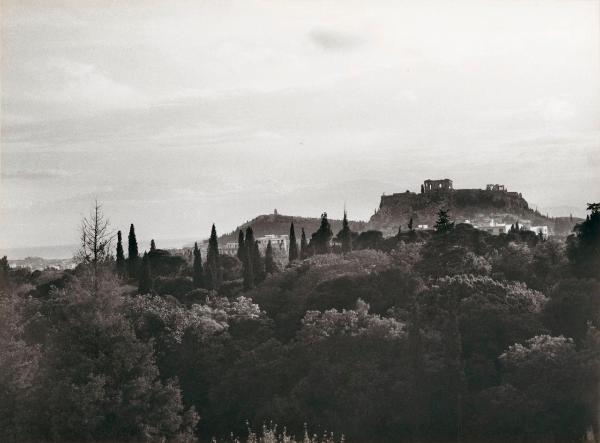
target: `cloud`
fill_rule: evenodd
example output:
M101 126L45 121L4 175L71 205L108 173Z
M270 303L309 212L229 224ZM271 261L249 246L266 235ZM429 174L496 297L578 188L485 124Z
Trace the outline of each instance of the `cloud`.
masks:
M331 30L323 29L316 29L310 32L309 36L312 42L324 50L333 50L331 51L352 49L362 44L362 40L358 35Z
M61 178L65 177L69 175L66 171L58 170L40 170L23 169L13 172L2 171L1 175L2 179L16 179L28 181L36 181L52 179L57 178Z

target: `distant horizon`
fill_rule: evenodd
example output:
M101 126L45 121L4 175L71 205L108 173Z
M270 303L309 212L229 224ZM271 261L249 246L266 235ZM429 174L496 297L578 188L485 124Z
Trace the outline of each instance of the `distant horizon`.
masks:
M538 1L534 0L486 2L414 2L342 0L320 2L276 2L259 0L140 2L99 2L4 0L0 17L1 87L1 145L0 246L9 247L72 243L80 221L97 197L115 227L135 225L141 232L164 238L189 237L209 230L212 221L225 233L241 221L277 208L282 212L318 216L322 211L341 215L345 202L351 218L366 220L378 206L380 194L415 189L427 178L453 178L456 188L479 188L488 183L503 183L546 212L559 214L564 207L585 209L586 202L600 201L600 54L599 2Z
M78 243L64 243L62 244L47 244L7 247L0 247L0 257L7 254L9 260L20 260L29 257L38 257L46 259L66 259L72 257L78 248ZM206 228L206 233L202 236L186 236L175 238L162 238L157 236L153 237L138 239L139 250L143 251L149 248L150 241L154 238L158 248L172 249L182 248L195 241L205 241L209 239L211 225ZM547 211L550 218L574 216L573 217L584 219L586 214L585 207L576 211L577 208L565 206L563 209L572 209L567 213L558 213L538 207L537 210L545 216ZM273 212L258 213L245 221L239 222L232 228L222 230L216 225L218 236L220 237L235 231L238 227L260 216L273 214ZM66 250L71 247L74 253L70 255L64 253L53 256L44 255L43 253L29 254L24 251L62 250ZM278 212L278 215L290 217L316 218L320 215L291 214L283 213L276 208ZM356 222L368 222L369 219L361 219L353 218L349 213L349 219ZM128 225L126 230L122 229L124 242L127 242ZM334 214L328 213L330 219L342 219L342 214L339 217ZM383 193L380 195L388 195L404 192L399 190L395 192ZM535 209L536 205L528 202L531 209ZM136 227L136 234L140 234ZM110 214L105 215L110 219ZM143 247L146 243L148 248ZM555 208L559 210L562 208Z

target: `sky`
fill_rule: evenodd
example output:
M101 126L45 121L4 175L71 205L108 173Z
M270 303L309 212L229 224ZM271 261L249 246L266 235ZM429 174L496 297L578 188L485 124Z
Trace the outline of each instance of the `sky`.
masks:
M456 188L482 188L488 183L502 183L551 215L584 215L586 202L600 200L600 1L545 0L457 1L272 0L118 1L1 0L1 117L0 247L8 248L76 243L78 225L97 197L116 231L135 223L139 238L207 238L213 221L222 234L263 212L318 217L323 210L340 219L345 204L351 218L368 220L383 193L418 191L423 179L452 178Z

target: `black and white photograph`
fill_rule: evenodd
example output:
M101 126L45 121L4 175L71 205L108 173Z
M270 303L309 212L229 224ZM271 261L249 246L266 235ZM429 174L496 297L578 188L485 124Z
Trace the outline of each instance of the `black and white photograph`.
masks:
M600 0L0 0L0 443L600 443Z

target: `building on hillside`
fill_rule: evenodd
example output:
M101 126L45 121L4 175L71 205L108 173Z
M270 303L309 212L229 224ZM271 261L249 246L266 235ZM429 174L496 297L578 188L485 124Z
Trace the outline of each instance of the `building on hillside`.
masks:
M263 255L266 250L269 240L271 243L274 255L280 255L284 254L287 255L289 251L289 235L283 235L267 234L267 235L257 238L259 249Z
M232 256L237 256L238 247L238 243L239 242L236 241L232 242L228 242L223 245L224 246L219 246L219 252L222 254Z
M498 184L487 184L486 187L486 191L491 191L506 192L507 190L504 185Z
M476 225L472 225L478 229L489 233L493 235L507 234L510 231L511 225L503 223L497 223L492 218L488 223Z
M535 235L539 235L541 234L544 239L547 239L549 235L549 230L548 226L544 225L542 226L529 226L528 230L533 232L537 234Z
M452 180L448 179L434 180L429 179L424 181L423 186L423 191L426 193L430 192L443 191L448 191L453 189L453 184Z

